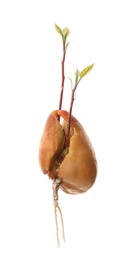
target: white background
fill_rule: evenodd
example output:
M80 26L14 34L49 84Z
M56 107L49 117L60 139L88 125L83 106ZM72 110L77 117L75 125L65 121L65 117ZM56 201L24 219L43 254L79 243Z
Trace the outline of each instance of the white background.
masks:
M96 260L103 259L107 260L136 259L136 139L136 97L135 93L136 85L136 22L135 1L108 0L78 1L51 0L47 1L37 0L10 1L2 0L0 4L0 149L0 260L11 259L35 259L39 260L48 259L89 259ZM61 39L53 27L55 22L62 28L68 26L71 32L69 38L70 44L68 48L66 63L66 77L72 77L77 67L81 70L90 64L95 63L93 70L82 80L77 90L73 113L83 125L93 144L98 159L98 175L95 185L85 194L74 196L59 192L59 202L64 216L66 241L64 245L60 232L61 248L57 247L52 199L52 191L51 182L48 177L43 175L38 165L38 153L39 143L46 119L51 111L58 108L60 86L61 80L61 67L62 48ZM70 97L70 82L66 80L63 108L68 110Z

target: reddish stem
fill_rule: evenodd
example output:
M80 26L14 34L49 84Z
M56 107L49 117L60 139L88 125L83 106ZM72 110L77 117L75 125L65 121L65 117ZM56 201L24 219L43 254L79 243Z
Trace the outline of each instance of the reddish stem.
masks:
M68 116L68 120L66 132L66 138L65 145L68 146L69 144L69 138L71 123L71 119L73 104L75 99L74 95L75 97L75 93L78 83L80 82L76 82L74 88L72 90L71 99L69 112Z
M65 40L63 43L63 58L61 63L62 65L62 78L61 89L60 96L59 105L59 109L60 111L62 107L63 95L64 88L65 74L65 61L66 51ZM60 121L60 116L58 116L58 121Z

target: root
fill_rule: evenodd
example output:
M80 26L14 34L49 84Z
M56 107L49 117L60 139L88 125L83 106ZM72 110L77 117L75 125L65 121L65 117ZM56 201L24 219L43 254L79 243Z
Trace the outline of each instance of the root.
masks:
M56 234L58 246L60 247L59 234L58 226L57 211L57 209L60 215L62 227L62 234L64 242L65 242L64 226L63 218L61 210L58 203L58 191L61 181L61 180L57 178L58 179L54 179L52 185L53 193L54 209L55 218L56 228Z

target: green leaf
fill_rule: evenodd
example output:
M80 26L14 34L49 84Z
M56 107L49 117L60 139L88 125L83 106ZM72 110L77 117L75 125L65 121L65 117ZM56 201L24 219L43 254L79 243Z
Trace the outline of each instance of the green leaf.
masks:
M83 69L80 73L80 81L81 79L82 78L88 73L91 71L94 65L95 64L91 64L91 65Z
M75 78L76 76L75 82L77 83L78 80L80 75L80 70L79 72L78 67L75 73Z
M69 77L68 77L70 81L71 85L71 89L73 89L73 83L71 78Z
M69 44L69 42L67 42L66 45L66 50Z
M62 31L65 38L65 39L69 36L70 32L70 31L66 26Z
M56 24L55 23L55 27L56 31L62 36L63 39L63 33L60 27Z
M61 36L64 44L66 42L66 38L69 36L70 32L70 31L66 26L63 30L56 24L55 23L55 28L57 32L58 32ZM66 48L68 45L67 43L67 45Z
M62 30L63 36L63 42L66 42L66 40L68 36L70 33L69 29L67 27Z

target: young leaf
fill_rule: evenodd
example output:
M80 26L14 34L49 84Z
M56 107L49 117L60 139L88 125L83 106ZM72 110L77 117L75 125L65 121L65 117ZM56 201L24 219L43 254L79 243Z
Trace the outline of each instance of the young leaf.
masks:
M95 64L91 64L91 65L83 69L80 73L80 79L81 81L81 77L82 79L86 74L90 72L94 65Z
M63 36L63 42L66 42L66 38L69 36L70 32L70 31L67 27L62 30Z
M66 50L69 44L69 42L67 42L66 45Z
M62 36L63 39L63 33L60 27L56 24L55 23L55 27L56 31Z
M73 83L71 78L69 77L68 77L70 81L71 85L71 91L73 88Z
M80 75L80 71L78 69L78 67L75 73L75 82L77 83Z
M70 34L70 30L66 27L62 30L64 36L65 36L66 39L69 35Z

